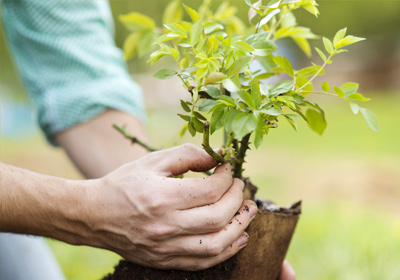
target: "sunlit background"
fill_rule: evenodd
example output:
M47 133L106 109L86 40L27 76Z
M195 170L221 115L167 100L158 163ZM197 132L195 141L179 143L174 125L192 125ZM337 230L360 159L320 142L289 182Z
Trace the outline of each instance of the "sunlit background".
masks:
M347 26L350 34L368 39L363 42L349 47L350 53L339 55L332 65L328 66L324 79L336 86L348 81L360 83L360 92L373 99L364 106L373 110L380 117L382 133L374 133L369 129L360 115L354 116L346 103L322 97L317 98L327 115L328 129L322 137L313 132L305 124L300 124L298 133L283 123L265 139L262 147L249 153L248 163L245 171L260 188L259 195L272 199L282 206L299 200L303 200L303 211L287 256L297 272L298 279L361 279L400 279L400 58L400 1L341 1L319 1L321 14L318 20L305 12L297 13L299 24L311 27L314 33L332 37L337 30ZM1 112L0 161L47 174L76 179L81 177L62 150L49 146L36 125L34 106L23 89L6 47L4 34L2 34L0 48L0 84ZM154 146L168 147L187 141L200 145L200 139L185 138L179 141L177 134L182 124L176 114L180 109L178 99L188 97L177 80L157 81L152 76L165 62L149 68L143 59L128 62L133 78L143 86L149 118L147 127ZM55 241L49 241L68 279L100 279L113 268L120 258L116 254L97 249L71 246ZM134 10L152 16L159 24L166 0L129 1L111 1L114 17ZM290 41L282 46L297 67L303 65L305 58ZM119 47L128 33L116 20L116 41ZM241 0L237 0L238 13L246 21L246 7ZM195 8L200 1L185 1ZM212 1L217 6L221 1Z

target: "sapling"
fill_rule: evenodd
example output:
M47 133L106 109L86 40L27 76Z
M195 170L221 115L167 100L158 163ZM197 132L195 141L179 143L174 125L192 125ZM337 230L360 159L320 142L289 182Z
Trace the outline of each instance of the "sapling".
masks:
M203 135L202 145L206 152L218 162L232 164L232 176L244 180L246 186L243 198L255 200L254 194L257 188L243 174L246 153L251 147L259 148L265 136L277 129L280 122L287 122L297 131L297 121L305 121L312 130L322 135L327 126L324 112L320 105L308 99L313 94L323 94L346 101L354 114L361 113L372 130L380 132L379 120L373 112L358 104L370 100L358 92L359 84L348 82L335 87L324 81L316 87L316 78L324 74L327 67L335 56L347 51L346 47L365 39L347 34L347 28L340 29L332 39L315 35L309 28L298 25L294 13L297 9L303 9L315 16L319 16L318 5L314 0L282 0L258 1L244 0L243 6L249 9L247 25L236 16L237 8L225 1L215 11L211 8L212 0L204 0L197 11L178 0L173 0L168 4L163 17L163 27L157 27L153 18L134 12L121 16L120 20L131 32L124 45L124 52L127 60L135 56L143 56L152 49L148 62L153 65L162 58L170 57L176 65L170 69L161 69L154 76L162 80L174 78L179 79L187 92L187 98L180 101L181 110L177 115L185 121L180 136L187 132L194 136L199 133ZM256 240L249 243L245 251L223 263L205 271L191 273L172 271L168 272L142 267L122 261L116 269L116 274L106 279L241 279L277 279L300 212L300 202L286 208L281 208L258 199L259 212L247 230ZM279 41L285 38L291 38L309 59L309 65L297 70L285 55L277 55ZM220 147L211 147L209 138L221 129L224 136ZM155 150L134 138L119 125L114 126L134 143L140 144L151 151ZM323 48L312 51L310 40L322 40ZM256 61L262 66L261 70L254 69L252 65ZM213 148L220 148L219 153ZM117 278L121 275L128 278Z
M152 65L164 57L171 57L176 65L173 69L161 69L154 76L159 79L179 78L188 93L188 100L179 100L183 111L177 114L186 122L180 133L181 137L187 130L193 137L198 133L203 134L202 146L217 162L233 164L233 177L241 178L247 150L252 146L259 148L266 135L277 128L279 122L286 121L297 131L296 121L305 121L312 130L322 135L327 125L324 112L320 105L309 100L310 94L321 94L342 99L347 102L354 114L361 113L371 129L378 132L380 128L378 119L373 112L360 106L358 102L364 102L370 100L358 92L359 84L348 82L338 86L332 86L327 82L323 82L319 87L315 87L315 78L324 74L327 67L335 56L347 51L346 47L365 39L346 34L347 28L340 29L332 40L322 36L323 49L315 48L315 54L319 55L314 61L310 40L321 39L308 28L298 25L294 13L297 9L303 9L315 16L319 16L318 5L314 0L285 0L259 1L243 0L249 9L248 18L250 26L246 26L236 15L237 8L224 1L214 12L211 8L212 0L204 0L200 7L195 10L178 0L174 0L167 6L163 19L163 27L156 27L155 21L148 16L134 12L121 16L120 20L132 32L126 40L124 46L124 53L128 60L136 55L143 56L151 47L155 48L148 61ZM277 42L284 38L291 38L310 60L309 66L296 70L285 55L277 55ZM218 153L210 146L209 137L219 130L223 130L224 138L222 153ZM258 61L262 66L263 70L254 70L251 66L254 61ZM280 77L280 82L272 83L268 80L272 77ZM122 128L118 127L125 135L130 137Z

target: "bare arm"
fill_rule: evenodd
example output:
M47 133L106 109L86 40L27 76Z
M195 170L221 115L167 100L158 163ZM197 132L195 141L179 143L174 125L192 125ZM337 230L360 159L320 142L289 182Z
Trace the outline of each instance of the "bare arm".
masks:
M143 141L148 142L144 127L140 121L136 118L123 112L113 110L109 110L84 124L78 125L56 135L56 140L66 151L75 164L87 178L98 178L103 176L114 170L118 167L124 164L139 158L148 153L145 149L138 145L133 145L111 126L115 124L126 126L127 130Z

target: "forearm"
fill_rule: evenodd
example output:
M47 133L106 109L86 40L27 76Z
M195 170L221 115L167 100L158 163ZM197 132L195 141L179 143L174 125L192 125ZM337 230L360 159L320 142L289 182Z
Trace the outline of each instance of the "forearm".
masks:
M80 235L84 232L81 228L83 225L82 221L88 214L87 204L88 192L88 188L83 186L87 182L79 181L72 181L31 172L26 170L0 163L0 218L0 231L28 234L44 236L53 238L73 244L81 244Z
M125 113L113 110L109 110L88 122L74 127L56 135L56 140L66 151L75 164L87 178L98 178L103 176L114 170L118 167L126 163L137 159L147 153L145 149L138 145L133 145L111 126L114 124L125 126L126 130L143 141L147 142L147 137L143 125L137 118Z

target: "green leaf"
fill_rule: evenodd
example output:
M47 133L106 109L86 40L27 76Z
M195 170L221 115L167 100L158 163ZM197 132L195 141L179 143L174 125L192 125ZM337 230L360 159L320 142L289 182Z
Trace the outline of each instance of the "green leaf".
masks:
M123 48L125 60L128 60L132 58L136 55L138 42L139 42L140 34L141 33L131 33L124 42Z
M295 82L290 80L286 80L280 82L275 85L270 89L268 97L270 98L278 96L280 94L285 93L291 90L295 83L293 83Z
M359 84L357 83L353 83L347 82L349 83L344 83L344 84L340 86L340 88L343 92L345 97L347 97L353 94L357 93L357 92L359 88Z
M283 60L283 64L287 74L292 77L294 77L294 72L293 68L291 64L287 58L283 56L282 58Z
M363 94L358 93L354 93L354 94L349 95L347 98L351 100L356 100L360 101L365 102L370 100L370 98L367 98L362 95Z
M315 49L324 62L328 59L327 58L325 54L318 48L316 47Z
M260 112L268 115L274 116L278 116L283 114L282 109L279 107L272 107L270 108L265 108L267 109L262 108L262 109L258 111Z
M214 72L207 76L206 75L205 81L205 85L209 85L219 83L226 79L227 78L225 74L218 72Z
M193 138L196 134L196 128L195 130L193 123L191 118L188 124L188 130L192 136Z
M253 52L254 50L250 45L245 42L241 41L234 43L233 46L235 48L242 51L247 52Z
M186 35L186 31L180 24L176 23L173 23L169 24L164 24L165 27L172 32L176 32L181 34Z
M297 71L296 70L297 76L302 77L308 77L313 76L318 73L320 75L324 74L324 70L321 66L317 65L313 65L313 66L306 67L301 69Z
M197 21L192 27L190 31L190 43L193 45L195 45L200 41L203 29L203 27L201 21Z
M236 92L240 90L238 86L230 79L227 79L223 81L223 87L230 92Z
M264 40L266 41L258 41L251 45L255 50L253 53L254 55L261 56L267 56L273 53L278 50L278 48L274 42L269 40Z
M225 119L226 115L225 112L226 112L224 107L218 107L213 113L211 117L210 124L210 133L212 134L217 130L221 128L224 124Z
M279 5L281 0L271 0L266 6L266 7L271 8L277 8Z
M206 35L210 34L215 31L218 30L223 30L224 28L225 27L221 24L217 22L208 22L204 24L204 31Z
M289 123L294 130L297 131L297 125L295 121L289 116L288 115L284 115L285 118Z
M340 40L335 44L335 48L337 48L338 49L343 47L349 45L365 40L365 38L357 37L353 36L349 35L351 36L346 36L346 37Z
M186 101L180 100L181 107L182 107L184 111L189 112L191 112L191 110L187 104L184 102Z
M327 126L327 125L323 112L320 112L312 109L308 109L306 113L306 117L308 121L308 124L311 129L316 132L320 135L322 135Z
M207 86L206 87L206 91L211 97L216 98L221 95L221 94L220 90L217 87L209 85Z
M163 16L163 21L162 19L163 24L176 23L181 22L183 17L183 10L181 6L181 0L174 0L169 3L165 9Z
M218 97L218 101L222 104L224 104L228 106L235 107L237 106L237 104L233 98L229 96L223 95L222 95Z
M236 92L243 101L252 109L254 109L254 101L252 97L248 92L243 90L240 90Z
M264 124L262 116L260 115L257 120L257 125L254 134L255 134L254 139L254 144L257 150L262 143L263 141L263 128Z
M182 138L187 130L188 129L188 125L189 124L185 123L180 130L178 136L179 134L179 138Z
M254 108L256 109L260 107L262 99L260 87L259 81L258 80L254 80L251 85L251 95L254 102Z
M246 56L242 57L237 60L229 67L227 75L228 77L232 77L234 74L242 72L242 71L248 67L252 59L252 57L250 56Z
M246 135L256 129L257 125L257 120L253 114L242 112L235 117L232 123L232 129L234 133L236 138L239 139L243 138Z
M153 29L149 29L141 32L141 36L138 42L137 47L138 56L141 57L146 54L150 51L157 35Z
M334 50L332 42L327 38L325 37L323 37L323 43L326 51L330 54L332 54Z
M374 114L371 110L364 108L360 108L360 112L361 112L366 122L371 129L376 132L381 132L381 129L379 120L375 113Z
M342 39L343 39L346 34L347 30L347 28L344 28L340 30L335 34L333 41L334 46L335 44L335 48L339 48L336 46L338 42Z
M203 115L198 112L194 111L193 114L196 118L203 121L207 121L207 120Z
M244 0L244 1L248 6L252 7L253 4L252 3L250 0Z
M352 111L355 115L358 114L359 110L360 110L360 106L357 104L353 102L349 101L348 101Z
M229 134L233 132L232 129L232 123L234 119L237 115L241 113L240 111L233 109L228 112L225 124L225 131Z
M186 121L190 121L191 117L187 115L177 114L178 116L182 118L182 119Z
M133 12L128 14L119 16L119 19L128 30L135 31L142 31L146 29L154 29L156 26L154 20L147 16L136 12Z
M265 17L263 17L257 25L257 28L259 28L263 26L268 23L271 19L281 11L280 9L276 9L266 14Z
M204 131L204 123L202 122L198 119L194 117L191 120L191 122L193 126L194 129L199 133L203 133Z
M340 97L344 97L345 94L344 93L341 89L335 86L333 86L333 88L336 94Z
M202 102L202 103L199 107L199 111L204 112L206 112L210 110L215 106L219 104L221 104L216 101L217 100L207 99Z
M258 42L265 41L268 36L269 32L267 31L263 32L262 32L255 34L250 35L244 38L244 42L245 42L254 48L254 44L256 44Z
M327 81L323 82L321 86L324 92L329 92L330 91L330 87L328 83L326 82Z
M200 20L200 17L198 13L193 9L184 4L182 4L184 8L189 15L193 22L196 22Z
M162 69L158 71L158 72L154 74L154 77L158 79L165 80L169 79L176 75L178 73L174 70L170 69Z
M309 57L311 57L311 48L309 43L307 39L300 37L293 36L292 38L302 51Z

